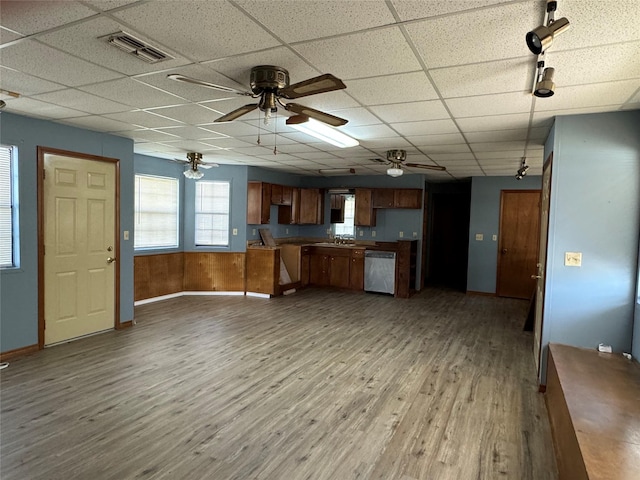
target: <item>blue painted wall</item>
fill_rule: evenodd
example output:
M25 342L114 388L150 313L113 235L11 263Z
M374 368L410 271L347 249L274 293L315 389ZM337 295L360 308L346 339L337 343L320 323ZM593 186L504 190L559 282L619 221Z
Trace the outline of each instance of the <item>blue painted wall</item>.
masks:
M527 176L517 181L513 175L508 177L476 177L472 179L470 219L469 234L469 248L467 286L467 290L472 292L495 293L496 289L498 253L498 242L492 240L492 235L499 235L500 217L500 202L501 190L528 190L541 188L541 176ZM477 241L475 237L478 233L483 234L483 241Z
M632 354L636 360L640 362L640 253L639 251L638 274L636 293L635 320L633 329L632 350Z
M554 126L550 219L544 306L542 383L546 382L546 347L550 341L594 349L601 342L612 346L615 352L630 352L632 345L634 310L637 319L638 246L640 233L640 111L557 117ZM582 267L564 266L564 252L582 252Z
M3 352L37 344L38 313L37 246L37 147L40 146L120 159L121 230L133 231L133 210L127 206L133 205L133 140L3 112L0 115L0 143L18 146L20 269L0 269L0 351ZM120 269L120 320L125 322L133 319L133 241L123 241L121 232Z

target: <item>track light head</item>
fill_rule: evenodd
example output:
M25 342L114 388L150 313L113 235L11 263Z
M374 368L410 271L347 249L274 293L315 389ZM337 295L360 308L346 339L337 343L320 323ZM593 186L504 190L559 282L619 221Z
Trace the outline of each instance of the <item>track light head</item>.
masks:
M515 176L516 180L520 180L525 177L529 168L529 167L526 163L526 157L522 157L521 163L521 167L518 170Z
M555 68L549 67L544 70L541 80L537 82L535 87L534 94L535 96L544 98L553 96L554 94L555 85L553 81L553 77L555 72Z
M551 45L556 35L562 33L568 29L570 25L568 19L563 17L555 21L550 22L548 26L542 25L527 33L526 36L526 43L531 52L538 55L547 50Z

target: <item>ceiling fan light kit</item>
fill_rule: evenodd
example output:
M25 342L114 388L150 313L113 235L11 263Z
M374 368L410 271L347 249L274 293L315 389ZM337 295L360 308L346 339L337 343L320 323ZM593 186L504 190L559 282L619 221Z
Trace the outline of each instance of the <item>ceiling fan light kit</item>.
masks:
M197 180L202 178L204 174L198 167L202 168L207 169L214 167L218 167L218 164L205 162L202 159L202 154L197 152L187 152L187 160L177 159L172 160L178 163L189 165L190 168L186 169L183 174L186 178L191 179Z
M386 171L387 175L393 177L398 177L403 175L403 171L401 168L397 167L391 167L393 168L388 168Z
M542 25L527 33L525 38L528 47L530 51L538 56L537 67L533 84L532 92L534 96L542 98L550 97L554 95L555 86L553 78L556 69L549 67L545 69L544 55L546 51L552 44L556 35L561 34L569 28L570 24L569 20L564 17L555 20L554 18L557 7L557 0L547 0L545 18Z

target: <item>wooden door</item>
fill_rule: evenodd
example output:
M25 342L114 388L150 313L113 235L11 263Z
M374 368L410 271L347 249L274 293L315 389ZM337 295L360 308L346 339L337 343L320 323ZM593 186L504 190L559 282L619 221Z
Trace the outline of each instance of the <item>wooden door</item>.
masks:
M536 270L536 264L538 260L539 225L540 217L540 190L502 190L501 195L500 230L498 248L498 263L497 286L496 291L498 296L527 299L531 299L535 286L535 282L531 276Z
M116 327L116 288L118 247L117 243L116 198L116 164L111 161L94 160L61 154L43 152L40 162L42 169L42 204L41 208L42 236L41 246L43 271L42 270L44 344L48 345Z
M543 325L543 310L545 290L546 261L548 237L549 216L551 185L552 155L550 155L543 168L540 219L539 252L535 275L536 279L535 300L534 333L534 358L539 375L541 363L540 365Z

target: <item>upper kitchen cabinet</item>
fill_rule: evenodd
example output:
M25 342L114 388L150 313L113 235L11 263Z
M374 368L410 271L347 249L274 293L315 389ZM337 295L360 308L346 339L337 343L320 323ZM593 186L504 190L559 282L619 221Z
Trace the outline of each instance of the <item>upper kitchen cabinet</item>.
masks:
M343 194L331 194L330 199L330 223L344 223L345 213L345 208L346 200Z
M373 208L394 208L394 198L396 190L392 189L382 188L376 188L373 192Z
M298 223L301 224L324 224L324 193L321 189L315 188L304 188L300 190L299 216Z
M373 189L365 188L355 188L355 215L354 222L356 226L376 226L376 220L375 211L373 207Z
M269 224L270 216L271 194L271 184L262 182L248 181L247 196L247 224Z
M422 207L422 193L423 193L421 189L394 189L393 192L393 198L394 208L398 208L419 209Z
M271 204L276 205L283 205L287 206L292 204L292 194L293 188L290 186L271 184Z

